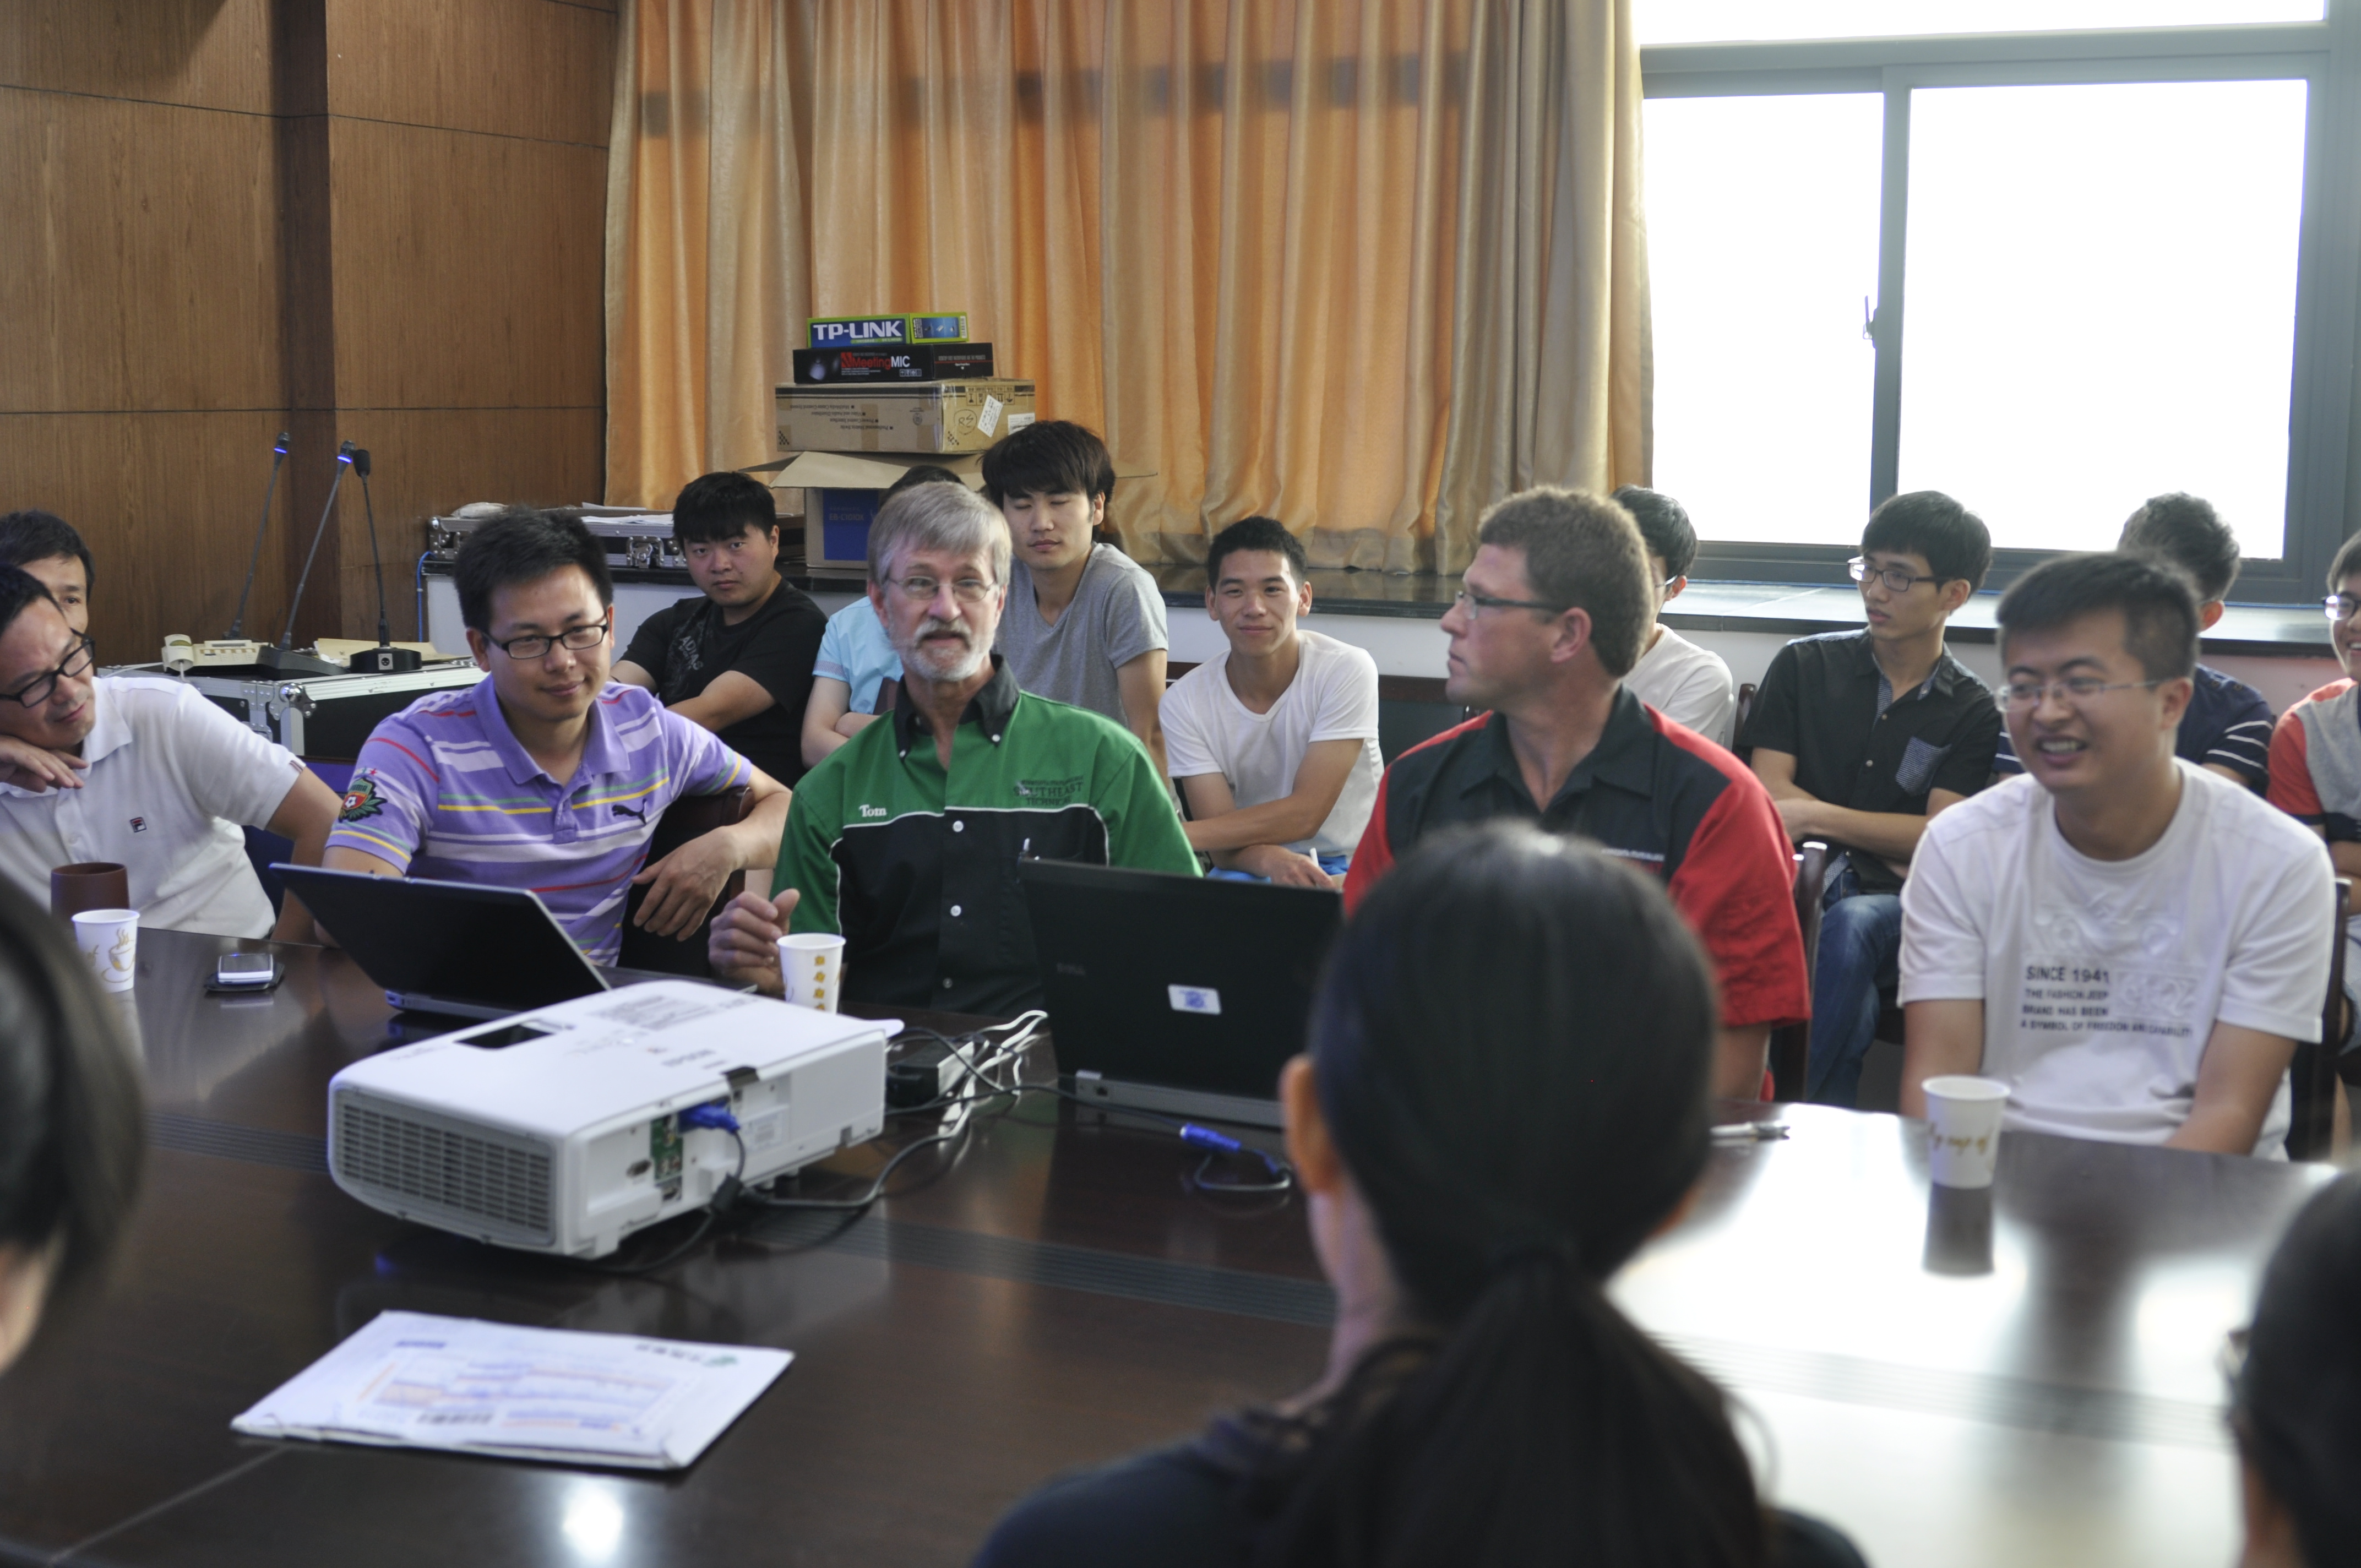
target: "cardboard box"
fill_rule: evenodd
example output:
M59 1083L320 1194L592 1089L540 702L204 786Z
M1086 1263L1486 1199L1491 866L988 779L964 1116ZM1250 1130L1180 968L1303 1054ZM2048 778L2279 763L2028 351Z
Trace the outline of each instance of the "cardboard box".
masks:
M774 488L802 488L805 495L804 524L807 566L813 570L838 569L857 574L865 572L868 530L886 490L909 469L928 463L950 469L972 488L981 486L979 455L872 457L838 453L807 452L794 457L769 477Z
M991 378L994 375L993 345L985 343L946 345L923 344L851 348L808 348L793 350L795 383L817 386Z
M807 347L832 348L893 344L956 343L967 340L967 317L964 313L936 313L870 315L832 318L807 318Z
M775 389L777 443L781 453L896 453L932 454L980 452L1010 431L1031 423L1035 417L1035 382L997 378L908 384L883 384L850 389L785 386Z

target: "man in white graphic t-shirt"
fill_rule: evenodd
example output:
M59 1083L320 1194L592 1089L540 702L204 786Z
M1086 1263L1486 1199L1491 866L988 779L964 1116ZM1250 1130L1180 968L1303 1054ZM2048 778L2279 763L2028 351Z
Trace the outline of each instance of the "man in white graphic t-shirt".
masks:
M2287 1071L2296 1041L2317 1041L2330 962L2333 871L2323 844L2238 784L2174 758L2176 729L2191 694L2199 630L2194 590L2177 569L2139 554L2061 556L2030 572L2004 595L1998 611L2008 729L2027 772L1954 806L1928 824L1904 889L1900 995L1907 1016L1902 1111L1923 1115L1927 1077L1976 1071L2009 1084L2008 1128L2280 1158L2290 1118Z
M1303 545L1280 522L1255 516L1224 528L1208 545L1206 607L1230 643L1227 652L1188 672L1164 694L1160 719L1170 770L1191 808L1187 830L1191 847L1213 857L1215 872L1324 888L1341 877L1371 813L1383 767L1378 746L1378 684L1375 663L1367 652L1297 626L1312 603Z

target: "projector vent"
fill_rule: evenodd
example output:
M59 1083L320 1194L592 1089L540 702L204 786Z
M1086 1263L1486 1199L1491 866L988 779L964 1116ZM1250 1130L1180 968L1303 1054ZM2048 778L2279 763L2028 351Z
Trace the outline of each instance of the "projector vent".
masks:
M378 1109L353 1093L339 1095L331 1163L336 1179L351 1190L395 1201L406 1209L433 1212L419 1216L452 1222L451 1228L544 1244L551 1240L551 1160L546 1150L526 1142L499 1142L476 1130L391 1107Z

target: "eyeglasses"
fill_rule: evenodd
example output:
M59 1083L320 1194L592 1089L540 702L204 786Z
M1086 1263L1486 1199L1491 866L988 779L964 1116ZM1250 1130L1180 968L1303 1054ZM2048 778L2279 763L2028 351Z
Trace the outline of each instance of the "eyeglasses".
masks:
M526 661L545 657L555 644L577 652L597 647L606 640L611 628L609 620L571 628L555 637L544 635L528 635L491 643L512 660Z
M2004 688L2004 701L2009 707L2018 709L2031 708L2038 705L2048 696L2054 695L2070 706L2079 707L2100 695L2114 690L2150 688L2163 684L2163 678L2127 683L2107 683L2094 676L2075 676L2046 684L2030 681L2011 681Z
M2333 622L2350 620L2357 613L2361 613L2361 600L2342 593L2330 596L2323 600L2323 607L2327 619Z
M77 677L90 672L94 663L94 639L84 633L60 665L48 673L35 676L26 686L7 695L27 708L38 707L48 702L60 679Z
M909 602L916 603L929 603L937 597L941 585L937 578L916 575L897 579L888 579ZM992 592L995 584L970 577L954 580L950 587L956 601L962 604L978 604Z
M1473 612L1500 609L1523 609L1555 615L1572 607L1538 601L1500 598L1480 593L1463 586L1455 597L1455 607Z
M1847 564L1849 575L1856 584L1864 584L1872 575L1877 576L1890 591L1895 594L1906 594L1916 583L1943 581L1939 576L1914 576L1904 567L1894 566L1872 568L1865 557L1853 557Z

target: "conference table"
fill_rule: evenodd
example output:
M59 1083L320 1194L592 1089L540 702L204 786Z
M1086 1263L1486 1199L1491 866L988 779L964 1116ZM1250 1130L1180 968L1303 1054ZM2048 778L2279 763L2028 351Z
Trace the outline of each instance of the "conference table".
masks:
M341 953L283 946L287 980L267 997L202 994L215 954L269 944L143 931L137 989L116 1000L147 1062L154 1139L134 1232L106 1291L77 1308L0 1386L0 1559L78 1563L961 1563L1009 1502L1054 1473L1183 1436L1218 1410L1296 1391L1321 1373L1332 1300L1310 1249L1301 1199L1205 1196L1187 1183L1201 1157L1161 1128L1036 1094L978 1117L961 1143L913 1155L884 1200L857 1220L780 1212L735 1226L655 1276L630 1278L474 1243L388 1217L343 1194L325 1174L325 1084L343 1065L449 1025L399 1014ZM1989 1195L1929 1190L1922 1125L1885 1115L1727 1103L1726 1120L1775 1120L1784 1137L1718 1146L1691 1212L1626 1268L1615 1289L1633 1315L1726 1386L1769 1495L1840 1523L1878 1564L2227 1564L2235 1552L2235 1460L2223 1428L2220 1353L2277 1234L2326 1170L2012 1134ZM792 1349L794 1365L691 1468L664 1475L239 1436L229 1420L385 1310ZM798 1180L811 1197L853 1191L931 1119L914 1116Z

